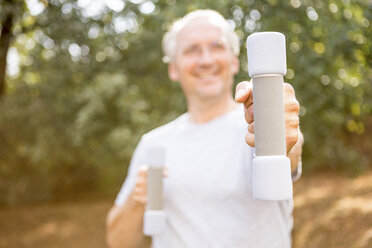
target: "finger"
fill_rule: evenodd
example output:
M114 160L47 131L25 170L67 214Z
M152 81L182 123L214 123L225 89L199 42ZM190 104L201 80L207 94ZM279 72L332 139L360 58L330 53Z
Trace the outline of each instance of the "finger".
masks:
M135 189L140 188L146 188L147 182L147 177L138 177L135 184Z
M291 114L287 114L286 117L285 121L286 131L286 138L287 152L291 150L293 146L297 143L299 132L299 117L297 113L293 113Z
M286 131L286 143L287 153L291 150L293 146L297 143L299 135L298 132L298 128L297 131L294 129L290 129L292 130Z
M141 204L142 205L146 205L147 203L147 198L146 196L142 196L134 195L133 197L134 201Z
M289 83L284 83L283 85L285 94L291 95L295 95L295 91L292 85L288 84Z
M300 110L300 105L298 101L294 98L292 99L286 99L285 104L285 112L287 113L291 113L298 114Z
M143 196L147 195L147 191L146 187L136 187L133 191L134 195L137 196Z
M286 130L288 130L292 129L297 130L299 127L299 116L296 114L288 114L285 119L285 124Z
M244 104L244 106L246 109L250 107L251 106L253 106L253 94L250 95L250 96Z
M254 109L252 104L250 107L249 105L249 107L245 109L245 118L247 123L250 124L254 121Z
M245 137L245 140L248 145L252 147L256 146L255 145L255 141L254 134L253 134L249 132L248 132Z
M252 122L252 123L248 125L248 132L254 134L254 122Z
M235 90L235 99L236 101L241 100L241 99L246 92L247 86L247 81L243 81L243 82L238 83Z
M141 165L138 170L138 172L136 182L136 188L138 187L142 188L146 187L147 182L148 166L146 165Z
M168 167L164 167L163 175L164 177L168 177L169 175L169 171Z
M244 103L252 97L252 85L251 83L247 81L242 81L244 82L241 82L237 85L236 90L235 97L235 101L239 102L240 103Z
M148 165L141 165L138 170L138 176L147 176L148 169Z

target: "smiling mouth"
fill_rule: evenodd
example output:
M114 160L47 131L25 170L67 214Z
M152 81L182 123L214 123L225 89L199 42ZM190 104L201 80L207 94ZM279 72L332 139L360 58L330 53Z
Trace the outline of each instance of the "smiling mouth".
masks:
M218 75L218 72L216 71L212 71L214 72L201 72L195 73L195 76L200 79L206 79L214 77Z

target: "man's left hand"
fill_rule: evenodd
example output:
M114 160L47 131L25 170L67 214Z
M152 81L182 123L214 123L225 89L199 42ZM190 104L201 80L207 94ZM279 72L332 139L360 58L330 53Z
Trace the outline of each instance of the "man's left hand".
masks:
M288 83L284 83L284 101L286 140L287 154L297 142L299 135L299 114L300 106L295 96L295 92L292 86ZM245 138L247 144L253 147L255 146L254 127L253 99L253 87L251 82L243 81L237 85L236 90L235 98L236 102L242 103L244 104L245 118L248 124L248 131Z

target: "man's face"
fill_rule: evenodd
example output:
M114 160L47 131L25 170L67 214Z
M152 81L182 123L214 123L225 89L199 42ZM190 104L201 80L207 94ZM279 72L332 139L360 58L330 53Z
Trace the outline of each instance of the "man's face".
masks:
M188 100L197 98L200 100L222 97L227 95L231 95L233 80L233 76L239 71L239 63L238 59L233 53L231 48L223 34L220 28L214 25L206 18L198 18L187 25L182 29L178 35L175 56L169 66L169 76L174 81L179 81Z

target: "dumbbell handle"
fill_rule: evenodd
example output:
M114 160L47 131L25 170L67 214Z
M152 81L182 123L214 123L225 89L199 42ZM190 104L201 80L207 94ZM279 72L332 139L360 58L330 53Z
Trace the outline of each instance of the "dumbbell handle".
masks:
M147 205L146 209L149 210L162 210L163 208L163 166L150 166L148 170L147 191L148 198L147 201Z
M256 76L252 78L253 90L255 133L255 152L256 156L286 155L285 130L283 88L283 75L268 75Z

